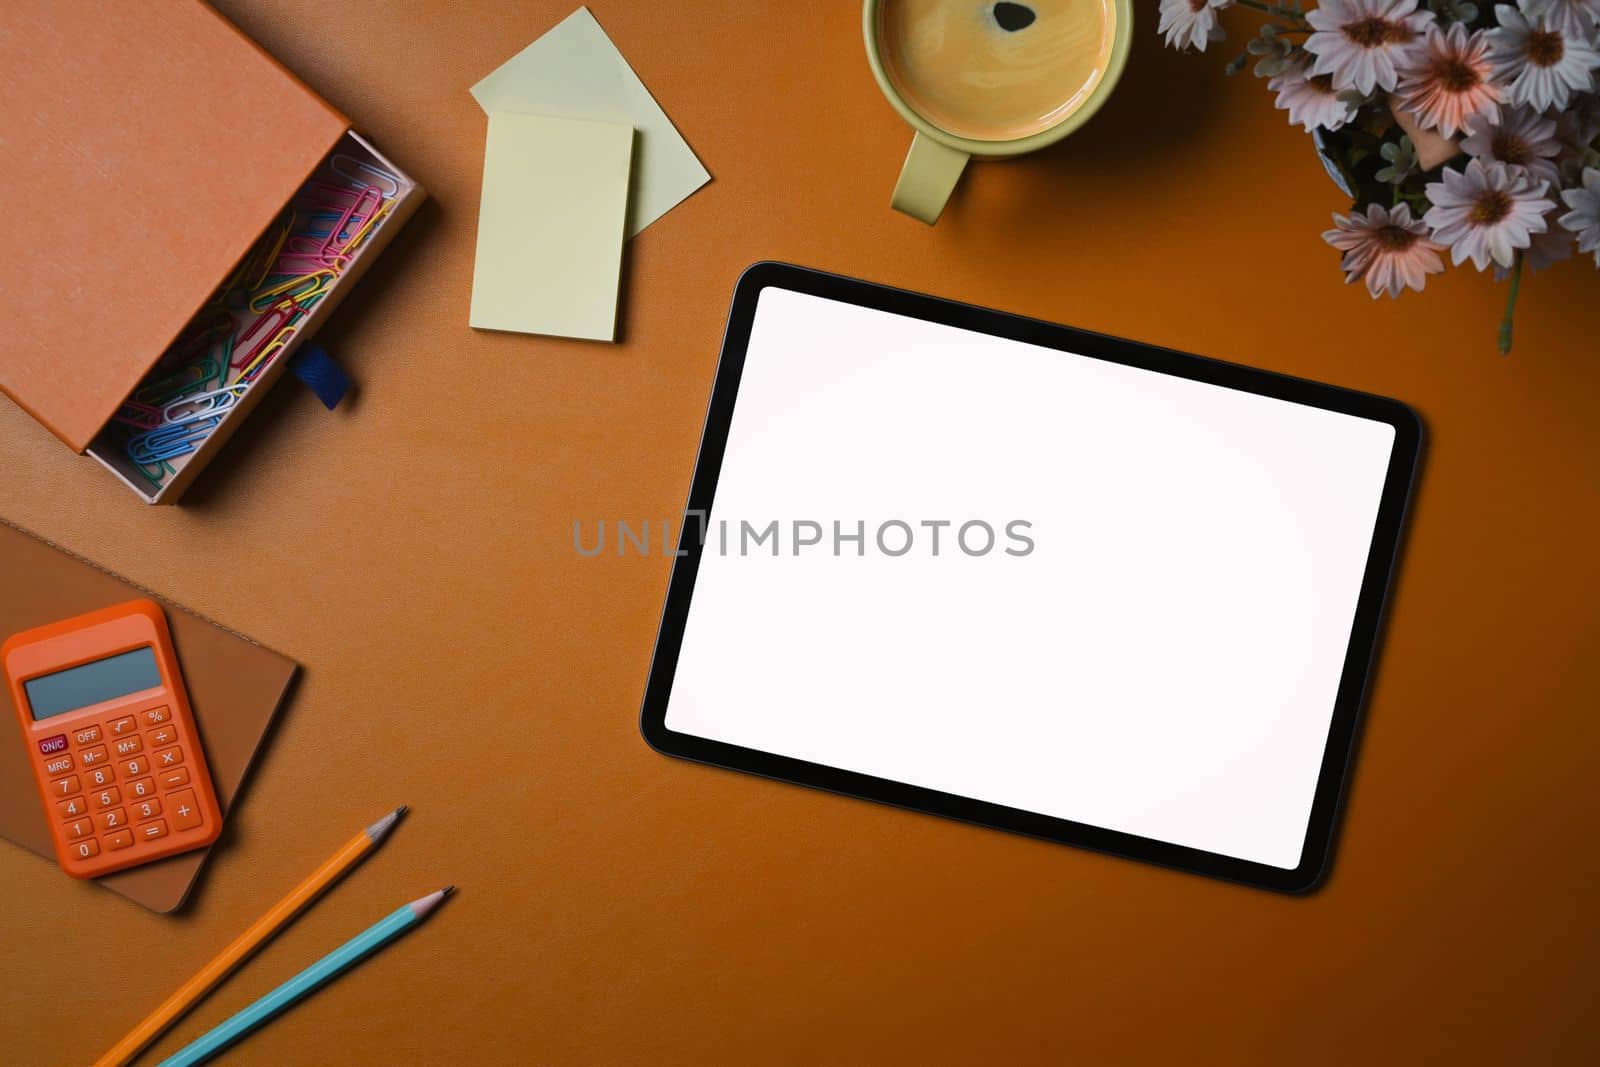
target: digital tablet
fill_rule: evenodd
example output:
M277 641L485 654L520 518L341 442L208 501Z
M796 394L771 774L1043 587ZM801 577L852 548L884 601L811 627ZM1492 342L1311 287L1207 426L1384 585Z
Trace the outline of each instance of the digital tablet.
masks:
M758 263L737 282L642 708L644 738L671 755L1274 889L1307 890L1324 869L1419 450L1420 421L1397 401L782 264Z

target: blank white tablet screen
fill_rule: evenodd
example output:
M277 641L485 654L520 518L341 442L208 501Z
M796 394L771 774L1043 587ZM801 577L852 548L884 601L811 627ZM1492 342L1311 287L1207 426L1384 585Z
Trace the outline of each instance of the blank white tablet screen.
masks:
M670 730L1288 869L1298 865L1395 432L1390 425L770 287L760 295L666 715Z

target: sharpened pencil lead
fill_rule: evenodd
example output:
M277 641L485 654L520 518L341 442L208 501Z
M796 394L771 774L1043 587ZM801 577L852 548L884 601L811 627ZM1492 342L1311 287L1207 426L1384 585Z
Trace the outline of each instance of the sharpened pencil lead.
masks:
M377 842L382 840L408 809L406 805L401 806L366 828L366 834L372 841Z

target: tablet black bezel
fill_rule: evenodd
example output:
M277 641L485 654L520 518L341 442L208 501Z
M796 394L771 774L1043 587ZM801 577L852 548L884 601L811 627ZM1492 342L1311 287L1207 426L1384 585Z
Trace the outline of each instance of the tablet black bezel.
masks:
M763 262L749 267L737 282L685 512L707 523L724 454L759 294L766 288L781 288L1134 367L1386 423L1395 436L1299 864L1291 870L1044 815L669 730L664 720L703 545L686 536L672 571L641 710L641 730L648 744L664 754L1279 891L1300 892L1316 886L1325 871L1421 445L1423 427L1413 410L1399 401L781 263Z

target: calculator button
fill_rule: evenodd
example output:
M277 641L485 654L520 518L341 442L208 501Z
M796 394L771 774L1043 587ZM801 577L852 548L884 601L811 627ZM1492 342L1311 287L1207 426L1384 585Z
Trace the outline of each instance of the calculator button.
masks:
M140 738L136 734L128 737L116 740L113 747L117 756L122 757L131 756L142 751L143 746Z
M101 727L97 725L76 730L73 735L75 743L80 747L92 744L99 741L102 735Z
M158 768L165 769L180 765L183 761L182 747L174 746L155 753L156 764Z
M149 760L145 757L137 757L123 764L124 776L130 778L143 776L149 772Z
M135 719L131 716L126 716L109 722L108 727L109 732L112 737L124 736L136 729Z
M174 744L177 740L177 733L175 724L167 724L149 732L146 736L153 747Z
M38 741L38 746L41 754L48 756L64 751L67 747L67 739L65 733Z
M94 817L95 826L102 832L125 828L128 823L127 813L123 808L101 813Z
M202 818L193 790L186 789L172 794L167 798L168 810L172 817L174 828L179 831L189 830L201 826Z
M111 784L115 778L112 768L108 766L101 766L88 771L87 777L92 787L101 787Z
M85 767L91 767L103 763L109 759L107 748L103 744L79 752L80 763Z
M70 847L73 853L80 859L90 858L98 854L100 850L96 840L92 838L74 842Z
M67 777L56 779L51 782L51 791L53 795L65 797L81 791L81 785L78 776L72 775Z
M118 850L129 847L133 844L134 836L131 830L124 829L108 834L105 839L108 850Z
M115 806L121 801L121 794L119 789L113 786L94 794L94 800L98 809L107 809Z
M147 799L136 802L131 805L136 820L143 820L159 816L162 812L162 804L159 799L152 797Z
M168 721L171 715L166 707L161 707L147 710L140 714L146 726L164 723Z
M64 819L74 819L84 815L89 807L84 797L78 796L66 800L58 801L57 806L60 817Z
M66 831L69 839L77 840L92 835L92 824L88 818L82 818L66 824Z
M160 776L160 780L163 790L171 790L189 784L190 778L188 769L184 767L180 767L164 772Z
M50 759L45 764L46 772L52 776L62 774L73 769L73 761L71 756L63 756Z
M137 828L137 837L141 840L153 840L166 836L168 831L165 821L157 819L156 821L142 824Z
M146 777L134 781L128 784L127 789L129 796L134 799L155 795L156 789L154 778Z

